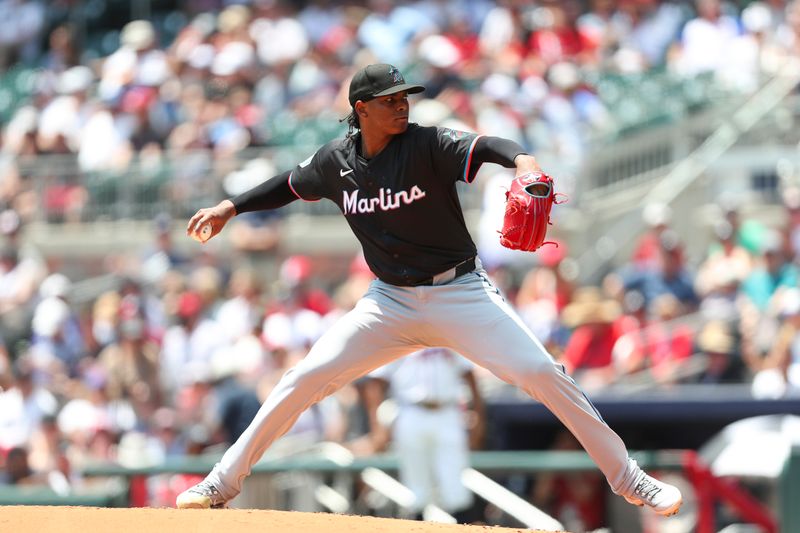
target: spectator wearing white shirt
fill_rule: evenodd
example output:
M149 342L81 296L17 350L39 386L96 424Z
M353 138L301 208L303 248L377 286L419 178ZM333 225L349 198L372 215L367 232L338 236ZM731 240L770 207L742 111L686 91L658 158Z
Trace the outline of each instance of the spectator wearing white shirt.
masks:
M201 296L195 292L187 291L180 295L177 308L177 315L179 323L167 329L163 341L160 362L163 369L162 377L166 390L174 393L182 383L182 379L191 368L208 368L216 351L228 345L227 335L215 321L205 316L205 311Z
M228 284L229 297L220 305L216 312L216 320L233 342L244 336L250 334L253 330L252 324L256 323L262 312L260 299L261 293L261 287L254 270L247 268L241 268L234 271Z
M33 372L30 363L27 359L22 358L17 361L13 368L13 382L9 388L0 391L0 452L5 451L17 446L22 446L29 442L33 434L46 416L53 416L58 408L58 403L55 397L46 389L35 384L33 380Z
M46 12L43 3L38 1L18 0L5 0L0 3L0 70L4 70L15 61L20 60L30 62L37 57L39 50L39 37L45 24Z
M737 22L733 17L723 14L721 0L697 0L696 5L698 16L687 22L684 28L681 40L681 49L677 66L680 73L690 77L701 73L716 71L724 62L733 44L740 32Z

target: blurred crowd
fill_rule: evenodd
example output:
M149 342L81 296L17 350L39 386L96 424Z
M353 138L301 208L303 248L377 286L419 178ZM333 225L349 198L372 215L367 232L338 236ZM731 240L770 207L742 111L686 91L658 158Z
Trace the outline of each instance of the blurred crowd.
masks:
M150 166L198 149L210 150L214 158L225 158L251 147L319 144L343 132L340 120L348 111L344 90L353 71L369 62L391 62L428 89L412 108L412 120L508 137L537 153L550 153L574 176L591 139L616 130L628 106L614 107L596 84L600 76L628 76L662 70L679 79L703 75L714 77L720 86L739 91L752 91L800 47L800 3L774 0L739 5L718 0L678 1L636 0L553 1L511 0L492 2L486 0L393 2L386 0L289 2L282 0L184 2L158 21L137 20L106 29L90 27L92 10L66 2L0 1L0 68L7 67L8 81L0 106L9 119L2 129L3 181L0 203L18 203L17 209L30 211L29 182L14 162L40 154L75 155L80 173L125 170L135 158ZM86 201L85 183L67 183L53 193L68 211L78 211ZM671 98L655 82L640 87L657 103ZM99 49L85 35L104 32ZM10 74L21 66L30 69L22 80ZM16 99L9 95L21 85L26 94ZM101 0L94 10L111 9ZM283 160L278 167L294 164Z
M648 0L542 1L318 1L187 2L179 14L186 22L167 43L151 22L139 19L120 28L119 47L106 57L88 57L65 11L34 1L0 0L0 63L7 68L20 64L36 67L33 92L2 128L0 172L0 335L0 484L44 484L56 489L81 486L80 467L95 461L114 461L133 466L226 448L244 429L281 374L303 356L328 325L352 307L373 278L360 256L337 270L323 258L278 255L279 227L261 224L231 235L237 249L278 260L277 277L217 250L189 253L169 240L170 220L154 221L154 246L121 261L109 258L102 268L124 276L114 287L79 305L73 300L76 283L19 237L21 229L40 204L30 179L15 165L29 156L66 153L76 157L82 172L124 169L134 159L204 149L223 159L248 147L324 141L319 133L287 139L285 133L304 121L328 117L334 136L347 109L344 89L353 70L370 61L393 62L428 89L412 109L417 122L444 124L514 139L533 151L549 150L570 161L578 160L592 134L613 130L615 119L589 82L591 72L632 73L662 68L686 77L708 72L737 90L750 91L788 55L800 53L800 1L767 0L740 6L708 0L691 3ZM650 205L643 214L647 231L628 260L596 286L578 287L568 243L542 248L533 267L517 268L499 261L487 262L491 275L531 329L589 393L613 386L669 387L687 383L746 384L757 399L800 394L800 291L797 287L800 246L800 191L785 188L779 225L771 227L744 217L736 199L721 200L705 253L688 258L683 237L673 230L670 206ZM306 412L290 433L343 444L356 453L374 452L361 383L354 383ZM169 506L192 478L151 487L150 503ZM507 390L504 383L478 370L478 383L487 401ZM63 201L78 207L86 198L76 184L62 184Z
M276 277L230 259L234 255L222 248L187 254L164 237L159 220L154 229L155 247L137 252L137 260L125 259L129 273L107 290L80 305L73 301L75 284L61 272L49 272L47 263L8 241L2 251L0 283L0 447L6 454L7 483L41 482L81 486L80 468L94 461L115 461L131 466L157 463L171 457L221 450L242 432L280 376L304 355L329 325L352 307L374 278L361 256L332 261L331 257L295 255L279 259ZM567 242L546 246L536 254L537 264L523 268L497 262L489 273L535 334L591 395L615 387L668 388L686 384L735 384L751 390L753 399L790 397L800 394L800 295L797 260L800 252L800 189L786 189L780 225L772 227L741 216L741 207L732 199L721 200L703 257L688 258L682 238L672 228L670 207L653 204L643 211L647 230L626 262L605 277L599 286L578 286ZM356 454L373 454L388 443L376 444L363 399L365 384L357 381L304 414L289 434L313 441L337 441ZM476 380L486 403L514 393L508 385L477 367ZM153 502L166 506L182 484L154 488ZM27 458L26 468L13 472L16 461Z

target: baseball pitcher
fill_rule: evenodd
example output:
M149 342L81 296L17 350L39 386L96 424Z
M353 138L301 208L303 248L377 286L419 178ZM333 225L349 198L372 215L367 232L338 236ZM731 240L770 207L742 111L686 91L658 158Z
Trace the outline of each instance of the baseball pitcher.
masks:
M517 178L509 191L505 225L501 236L504 246L531 251L542 244L554 196L553 185L532 156L512 141L437 127L424 127L408 122L408 95L424 91L424 87L406 82L397 67L375 63L356 72L349 86L349 135L329 143L294 168L213 207L201 209L188 221L187 234L202 239L203 230L213 239L233 216L250 211L278 208L296 200L317 201L324 198L336 203L362 246L367 263L377 278L356 306L325 333L300 363L287 371L261 407L254 420L203 481L177 497L178 508L223 507L240 492L243 480L271 443L289 429L302 411L346 384L406 354L429 347L449 347L546 405L576 437L604 474L613 491L635 505L645 505L666 516L677 512L683 500L679 490L644 473L630 457L620 437L606 424L591 402L524 324L486 275L466 226L456 190L456 181L472 182L483 162L515 169Z

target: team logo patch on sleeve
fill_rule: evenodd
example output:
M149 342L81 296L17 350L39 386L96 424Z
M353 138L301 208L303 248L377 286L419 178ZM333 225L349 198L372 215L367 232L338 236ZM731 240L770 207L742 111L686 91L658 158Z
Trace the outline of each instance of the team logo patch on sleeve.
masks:
M454 141L457 141L465 137L470 134L463 131L446 128L442 128L442 132L444 136L448 137Z

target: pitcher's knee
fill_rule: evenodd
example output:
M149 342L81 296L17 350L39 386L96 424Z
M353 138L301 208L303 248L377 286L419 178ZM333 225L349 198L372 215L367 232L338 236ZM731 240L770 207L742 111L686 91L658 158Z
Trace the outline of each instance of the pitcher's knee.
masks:
M554 362L550 360L537 361L532 361L524 367L516 370L516 379L521 386L545 382L557 378L561 368Z
M292 388L293 393L313 400L318 401L331 394L343 386L346 382L346 378L342 373L334 374L321 368L313 368L305 369L301 367L296 367L289 370L283 377L281 381L281 385Z
M279 382L279 386L287 387L296 393L307 395L311 394L315 391L322 389L330 380L330 376L326 376L321 372L314 370L303 370L296 367L286 372Z

